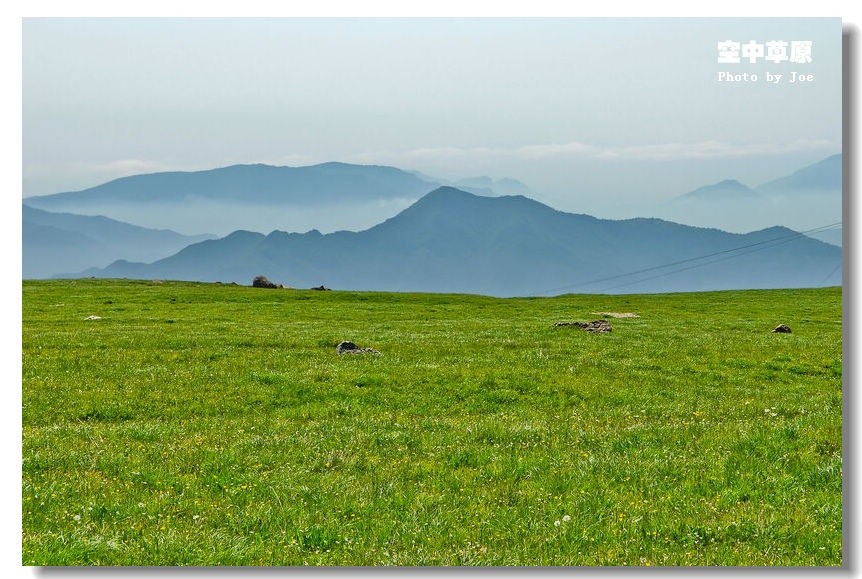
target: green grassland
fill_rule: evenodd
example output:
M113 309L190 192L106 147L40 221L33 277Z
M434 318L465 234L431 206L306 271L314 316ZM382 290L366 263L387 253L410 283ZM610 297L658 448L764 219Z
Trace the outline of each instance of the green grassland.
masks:
M635 296L568 295L553 298L499 299L478 296L299 291L174 282L81 280L23 282L23 565L842 565L842 316L840 288ZM640 318L613 319L609 335L551 326L557 320L595 320L597 311L637 312ZM382 352L378 355L336 355L336 343L347 339ZM792 326L793 334L770 333L779 322Z

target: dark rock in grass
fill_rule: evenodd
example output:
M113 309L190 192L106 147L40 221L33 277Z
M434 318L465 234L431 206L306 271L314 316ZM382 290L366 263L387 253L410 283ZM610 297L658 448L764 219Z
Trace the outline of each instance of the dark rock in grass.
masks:
M336 349L337 353L341 354L344 353L357 350L359 349L359 346L354 343L350 341L342 341L337 345Z
M380 352L372 348L362 348L350 341L343 341L337 345L336 350L337 354L369 354L380 355Z
M270 281L267 277L263 276L257 276L253 279L252 286L254 287L261 288L278 289L284 287L280 284L276 284Z
M774 333L792 333L792 332L790 327L784 324L779 324L779 325L771 331Z
M312 290L319 291L330 291L330 288L327 288L323 285L319 285L321 286L309 288Z
M585 331L590 332L605 333L613 331L610 324L607 320L595 320L590 322L572 321L562 321L554 323L552 327L577 327Z

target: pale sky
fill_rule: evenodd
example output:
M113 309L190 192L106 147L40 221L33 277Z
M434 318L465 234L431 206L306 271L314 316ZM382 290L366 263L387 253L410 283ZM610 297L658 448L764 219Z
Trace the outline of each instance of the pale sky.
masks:
M23 196L83 189L122 175L165 170L196 170L241 163L303 165L332 161L391 165L449 179L483 175L520 179L535 190L535 197L561 210L600 213L608 206L666 199L722 179L733 178L755 186L841 151L841 19L556 19L24 19L23 29ZM811 63L717 64L717 41L811 40ZM718 71L760 74L759 83L725 83L716 81ZM786 83L791 70L815 75L811 83ZM785 74L785 82L775 86L764 81L766 71Z

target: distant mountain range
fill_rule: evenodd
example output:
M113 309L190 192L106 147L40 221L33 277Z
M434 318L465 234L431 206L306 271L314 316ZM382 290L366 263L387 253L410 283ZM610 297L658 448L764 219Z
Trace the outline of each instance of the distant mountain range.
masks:
M563 213L523 196L481 197L450 187L440 187L388 220L361 232L256 233L240 230L221 239L199 242L152 264L118 261L103 269L87 270L84 275L100 277L156 278L249 283L255 275L264 275L277 282L296 287L326 286L341 289L476 293L501 296L583 292L651 292L754 288L802 287L841 283L841 249L777 227L743 235L687 226L656 219L604 220L584 215Z
M426 175L413 169L410 173L430 183L435 183L439 186L451 186L467 192L482 196L515 195L523 195L528 196L532 194L532 190L526 185L518 180L509 178L495 179L485 176L466 178L453 181Z
M779 196L784 197L794 197L802 195L828 195L842 192L842 154L837 154L798 170L786 176L765 183L753 189L731 178L712 185L701 187L691 192L678 196L679 200L693 200L717 201Z
M261 164L232 166L202 171L153 173L124 177L84 190L25 198L24 204L43 210L88 215L103 215L129 223L154 228L168 228L188 234L210 231L222 235L238 229L269 231L276 229L304 231L313 228L328 230L368 228L393 215L433 189L449 182L392 167L330 162L306 167L273 166ZM529 191L522 183L509 179L495 181L487 177L465 180L462 186L472 192L483 195Z
M729 288L806 286L840 282L840 249L805 239L777 225L797 212L806 224L841 221L841 155L836 155L753 189L731 178L684 194L656 213L665 218L614 221L558 212L522 195L530 190L517 180L477 177L439 186L433 177L394 168L331 163L299 168L241 165L206 171L161 173L128 177L85 190L23 200L23 277L78 276L82 275L248 282L256 275L266 275L285 284L300 287L324 284L339 288L471 292L498 295L529 295L551 291L673 291ZM627 276L623 274L718 252L715 265L702 265L698 260L671 276L663 267L651 275ZM708 225L725 220L738 222L747 218L767 224L746 235L676 224ZM332 218L352 221L354 231L288 233L296 223L332 224ZM85 215L102 208L108 216L129 215L135 223L152 222L152 229L107 217ZM840 227L817 233L819 239L840 246ZM224 237L178 234L170 224L178 224L187 232L210 231ZM37 209L32 205L73 210L78 214ZM269 236L248 230L273 231ZM753 244L750 250L732 251Z
M418 197L428 192L429 183L408 172L393 167L355 165L333 162L303 167L275 166L262 164L236 165L208 170L188 172L162 172L124 177L84 190L27 198L27 205L45 209L74 209L78 211L89 206L124 203L129 204L182 204L202 200L226 203L238 203L262 205L310 205L334 202L340 203L409 197Z
M678 196L669 203L656 209L655 215L673 221L695 225L728 229L730 224L735 224L734 230L750 230L779 223L803 231L816 227L842 221L842 154L837 154L787 175L752 188L733 179L724 180ZM842 241L842 230L840 226L810 234L816 238L841 247Z
M48 212L23 205L22 222L23 276L27 278L49 277L62 272L73 273L89 267L107 265L120 258L144 261L152 261L171 255L192 243L215 237L211 235L184 236L169 230L155 230L138 227L107 218Z
M832 193L842 190L842 164L843 158L841 154L836 154L816 163L798 170L787 176L779 178L761 185L757 189L759 194L790 196L803 194Z

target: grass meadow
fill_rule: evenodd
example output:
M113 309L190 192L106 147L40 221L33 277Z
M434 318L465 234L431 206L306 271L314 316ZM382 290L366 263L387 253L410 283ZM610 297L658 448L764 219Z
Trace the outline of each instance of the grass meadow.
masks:
M481 296L261 289L218 284L113 280L23 281L23 433L23 565L583 565L587 566L770 565L842 565L842 316L840 288L617 296L569 295L551 298L498 299ZM551 326L558 320L595 320L597 311L636 312L639 318L612 319L608 335ZM343 339L377 349L382 355L337 355L334 347ZM792 327L792 335L770 332L780 322Z

